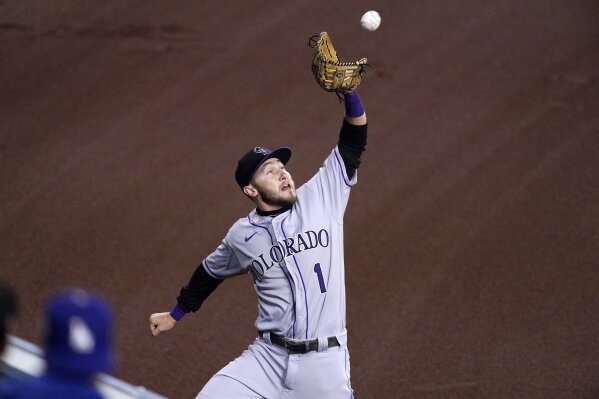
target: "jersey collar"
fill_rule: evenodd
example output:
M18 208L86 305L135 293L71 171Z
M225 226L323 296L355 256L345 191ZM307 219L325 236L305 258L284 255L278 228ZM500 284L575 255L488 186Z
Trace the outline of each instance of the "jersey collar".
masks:
M261 211L260 209L256 208L256 213L260 216L271 216L273 217L281 214L285 212L286 212L292 208L292 205L287 205L277 210L265 211Z

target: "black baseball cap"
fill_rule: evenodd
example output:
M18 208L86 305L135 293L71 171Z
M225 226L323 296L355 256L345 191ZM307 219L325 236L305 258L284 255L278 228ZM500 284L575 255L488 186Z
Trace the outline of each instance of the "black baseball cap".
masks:
M267 160L273 158L278 158L284 165L288 162L291 156L291 150L287 147L283 147L277 148L271 151L263 147L255 147L239 159L237 168L235 174L235 178L241 189L242 189L249 184L251 179L260 166Z

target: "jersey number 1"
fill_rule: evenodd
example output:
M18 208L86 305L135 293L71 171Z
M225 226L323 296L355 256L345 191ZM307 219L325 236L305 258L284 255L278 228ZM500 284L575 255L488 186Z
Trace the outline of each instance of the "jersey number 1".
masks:
M316 274L317 275L320 287L321 293L325 293L326 291L326 289L322 273L320 263L316 263L314 267L314 271Z

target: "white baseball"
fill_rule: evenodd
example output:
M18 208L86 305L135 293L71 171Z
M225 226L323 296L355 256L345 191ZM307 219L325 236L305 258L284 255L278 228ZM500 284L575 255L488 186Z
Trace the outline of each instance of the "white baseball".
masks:
M381 20L380 14L376 11L372 10L366 12L361 18L360 20L362 28L368 31L374 31L380 26Z

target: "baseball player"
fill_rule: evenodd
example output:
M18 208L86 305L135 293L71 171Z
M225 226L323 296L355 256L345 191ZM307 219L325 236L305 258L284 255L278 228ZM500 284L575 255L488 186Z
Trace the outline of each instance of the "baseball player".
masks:
M347 346L343 220L351 189L357 182L357 172L366 143L367 121L362 102L355 88L344 94L345 114L337 144L318 171L308 182L297 188L286 167L292 152L286 147L270 150L260 147L251 148L238 162L235 178L241 190L255 204L255 209L232 225L219 247L203 260L177 298L177 304L171 312L155 313L150 316L150 329L154 336L173 328L186 313L197 311L208 296L224 279L251 272L258 297L258 315L255 325L259 336L241 355L214 375L197 396L202 399L217 398L352 398L353 392L350 381L350 364Z

